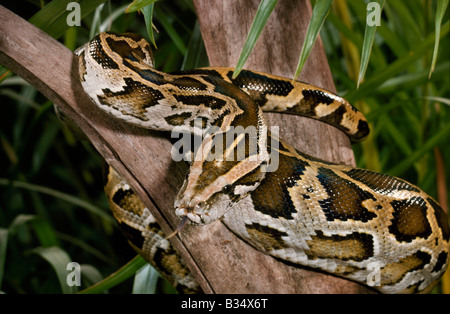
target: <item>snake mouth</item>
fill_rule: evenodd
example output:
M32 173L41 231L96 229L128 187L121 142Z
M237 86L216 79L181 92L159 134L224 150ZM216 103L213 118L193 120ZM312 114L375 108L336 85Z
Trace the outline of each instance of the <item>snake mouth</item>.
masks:
M177 208L175 212L177 216L184 220L186 219L192 223L196 224L200 224L204 223L204 221L201 216L200 214L196 213L192 210L190 211L186 208L184 207L180 207L182 208Z
M169 239L178 234L182 231L189 221L193 224L200 224L204 223L204 221L200 215L189 211L185 208L183 207L181 208L177 208L175 212L178 217L180 217L181 220L178 226L174 231L173 233L166 237L166 239Z

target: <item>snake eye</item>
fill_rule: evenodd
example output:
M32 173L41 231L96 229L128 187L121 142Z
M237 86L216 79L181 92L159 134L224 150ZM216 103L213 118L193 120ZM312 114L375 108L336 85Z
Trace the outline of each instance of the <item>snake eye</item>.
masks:
M222 188L222 193L227 194L231 193L233 190L233 186L230 184L227 185Z

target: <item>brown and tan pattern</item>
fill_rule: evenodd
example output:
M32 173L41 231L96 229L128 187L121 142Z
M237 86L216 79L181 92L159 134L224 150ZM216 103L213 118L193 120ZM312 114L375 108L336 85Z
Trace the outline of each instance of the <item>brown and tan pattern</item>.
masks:
M244 71L234 80L231 75L233 68L208 68L168 74L154 70L149 45L140 35L102 33L80 49L80 79L86 92L97 105L111 116L144 128L166 131L178 131L202 136L202 143L193 154L189 173L175 201L175 211L184 223L205 224L221 219L234 233L262 252L292 263L315 268L372 286L384 293L428 292L447 268L450 232L447 216L435 201L418 188L400 179L364 170L329 163L307 156L271 134L263 116L263 111L273 111L306 116L332 124L344 132L355 142L362 140L369 132L367 122L360 112L339 96L314 86L267 74ZM133 247L158 269L182 291L198 292L199 288L179 257L159 230L151 214L127 184L111 169L105 188L115 217ZM277 168L273 171L264 171L276 159Z

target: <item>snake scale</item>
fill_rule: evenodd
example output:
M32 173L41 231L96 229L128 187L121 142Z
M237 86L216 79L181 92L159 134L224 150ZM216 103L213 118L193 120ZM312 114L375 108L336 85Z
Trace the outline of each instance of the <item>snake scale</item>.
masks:
M154 70L150 46L141 36L134 34L101 33L78 50L80 78L83 88L97 106L113 117L144 128L166 131L176 131L203 136L201 144L191 156L189 173L174 202L175 214L185 223L200 225L222 220L232 232L260 251L290 263L318 269L365 284L376 268L379 276L374 288L384 293L424 293L429 291L445 271L449 261L449 244L450 230L447 216L437 202L417 187L400 179L366 170L325 162L302 153L271 133L262 111L281 112L305 116L326 122L345 132L354 143L367 137L369 128L364 116L344 99L318 87L267 74L243 70L237 78L232 78L233 68L204 68L169 74ZM105 188L113 213L130 244L182 292L201 292L200 288L179 256L161 231L150 212L126 182L110 167ZM269 171L269 165L276 160L276 168Z

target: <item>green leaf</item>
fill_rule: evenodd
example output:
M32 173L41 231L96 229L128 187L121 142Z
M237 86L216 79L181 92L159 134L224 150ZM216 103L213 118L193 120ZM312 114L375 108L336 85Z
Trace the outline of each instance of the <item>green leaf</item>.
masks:
M333 0L320 0L322 1L317 1L314 7L309 25L306 33L305 38L299 59L297 67L293 80L296 80L300 74L307 59L313 47L317 37L328 14Z
M351 91L343 96L345 98L351 103L355 102L368 94L372 93L379 86L389 79L393 77L400 72L403 71L415 61L424 55L433 44L434 42L434 34L431 34L416 46L415 49L395 61L378 73L374 74L372 77L361 84L359 89ZM442 37L448 34L450 30L450 20L441 27L441 37Z
M134 0L128 7L125 11L125 13L129 13L141 10L145 7L149 5L153 5L157 0Z
M97 34L100 32L101 18L101 13L103 9L105 4L103 3L104 4L100 4L95 10L91 28L90 27L90 31L89 38L91 39Z
M67 284L67 277L68 273L66 269L68 264L72 262L69 256L65 251L58 247L39 247L29 251L32 253L38 254L48 262L49 262L55 271L62 291L65 294L71 294L76 292L77 288L76 286L72 286Z
M167 33L175 45L182 55L186 54L187 49L182 38L178 33L172 24L172 17L161 10L157 10L155 16Z
M80 0L76 1L66 0L55 0L50 2L33 16L29 20L29 22L40 28L49 35L54 38L58 38L63 35L70 26L67 23L67 16L72 12L67 10L67 5L72 2L77 2L80 6L80 18L82 19L94 10L98 6L107 0Z
M239 74L255 45L263 29L266 24L268 19L276 5L278 0L262 0L259 6L243 47L242 51L233 74L233 78L236 78Z
M29 183L20 181L11 181L4 178L0 178L0 185L4 185L6 186L11 185L17 188L21 188L33 191L50 195L81 207L89 211L90 212L99 216L103 219L110 223L115 223L114 219L111 216L101 209L79 198L73 196L50 188Z
M157 282L159 277L159 273L149 264L145 264L142 268L138 270L135 276L133 286L133 294L155 294L156 290Z
M102 280L103 280L103 277L99 270L93 266L88 264L82 264L80 266L82 278L83 277L89 284L93 284Z
M448 5L449 0L438 0L435 22L435 40L433 54L431 66L429 74L430 78L435 68L438 53L440 37L441 23L447 7Z
M189 41L186 54L184 56L183 63L181 67L182 70L190 69L208 66L209 64L207 55L203 40L201 34L198 21L196 21L191 37Z
M369 25L368 20L369 15L373 13L368 11L365 31L362 50L361 61L358 77L357 85L357 89L364 78L365 74L369 61L377 27L376 23L373 25ZM384 0L379 0L375 2L373 2L378 4L380 8L380 12L379 13L381 17L381 11L384 4Z
M103 280L90 287L79 292L79 293L84 294L95 294L100 293L113 287L121 283L125 280L136 274L137 271L141 268L147 263L143 257L138 255L125 265L118 270Z
M110 30L113 23L116 19L123 15L125 8L126 10L127 5L126 5L119 7L109 14L107 18L101 23L98 29L99 29L99 32L104 32Z
M417 86L420 86L429 82L428 71L424 69L423 71L410 73L409 72L403 75L399 75L387 80L383 83L376 89L378 93L383 94L392 93L400 89L404 91L417 88ZM447 77L450 69L450 61L445 62L441 62L435 69L432 81L436 81L440 78Z
M154 3L148 5L141 9L141 11L144 17L144 19L146 26L147 31L150 41L154 46L156 49L156 42L154 37L153 28L153 15Z
M420 159L424 155L429 152L437 145L446 140L450 137L450 123L448 123L443 127L421 146L401 162L387 172L394 176L398 176L413 165L413 163Z

